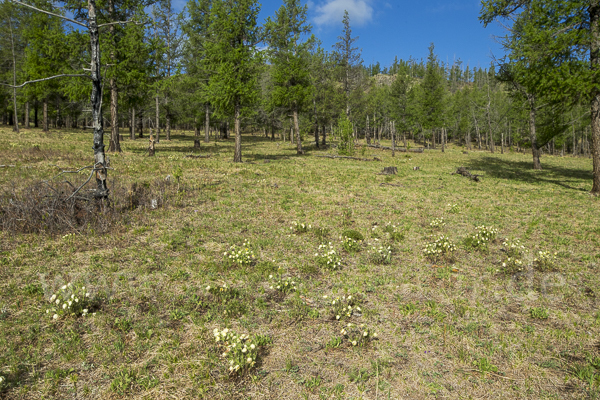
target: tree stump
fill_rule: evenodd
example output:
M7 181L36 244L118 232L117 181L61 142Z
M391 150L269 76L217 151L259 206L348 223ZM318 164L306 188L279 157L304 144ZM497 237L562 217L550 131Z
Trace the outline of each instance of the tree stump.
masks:
M194 148L200 148L200 141L199 139L195 139L194 142Z
M149 141L148 153L148 156L154 156L155 154L155 142L154 137L151 133Z
M394 175L398 173L397 167L393 167L393 166L391 167L384 167L383 171L379 174L382 175Z

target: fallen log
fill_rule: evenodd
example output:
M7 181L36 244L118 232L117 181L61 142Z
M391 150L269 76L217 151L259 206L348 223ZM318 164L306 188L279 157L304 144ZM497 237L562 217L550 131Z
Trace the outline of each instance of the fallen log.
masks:
M424 152L424 148L407 149L402 147L398 148L392 149L392 147L376 145L369 144L368 147L375 148L383 150L394 150L398 152L405 152L422 153Z
M185 158L191 158L195 159L204 158L209 158L212 156L208 155L198 155L188 154L190 155L186 155Z
M479 176L483 176L481 175L479 175L471 174L469 170L464 167L459 167L452 175L458 174L468 178L476 182L478 182L480 181Z
M376 157L372 158L374 159L365 158L361 158L346 156L325 155L317 155L316 157L326 158L337 159L348 159L362 161L380 161L382 160Z

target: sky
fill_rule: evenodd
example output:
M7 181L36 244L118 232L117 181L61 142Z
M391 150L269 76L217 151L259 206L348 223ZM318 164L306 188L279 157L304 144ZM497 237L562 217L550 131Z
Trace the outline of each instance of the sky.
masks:
M497 24L493 23L486 28L479 22L480 0L302 0L302 4L308 4L308 17L314 33L321 41L324 48L329 51L342 33L342 21L344 10L348 10L353 37L360 37L354 45L362 50L362 57L365 65L374 64L380 61L382 67L390 67L396 55L400 59L408 60L411 56L418 60L427 58L429 45L433 42L440 61L449 62L460 59L464 68L468 64L471 68L475 67L488 68L492 60L492 55L499 59L503 54L501 47L494 39L494 35L502 35L505 31ZM259 0L262 6L259 21L263 21L269 16L273 16L275 12L282 4L282 0Z

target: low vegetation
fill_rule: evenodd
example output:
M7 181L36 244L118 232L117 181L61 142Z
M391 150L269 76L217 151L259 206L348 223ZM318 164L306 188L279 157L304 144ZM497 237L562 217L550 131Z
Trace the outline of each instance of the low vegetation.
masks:
M35 129L18 136L0 127L0 158L13 167L0 169L3 195L0 199L0 397L4 399L72 398L99 399L138 398L227 399L258 398L353 399L449 397L454 398L598 398L600 394L600 229L598 225L599 198L590 197L591 160L583 158L544 156L544 171L530 170L530 155L513 152L496 155L448 146L443 156L434 150L403 155L366 147L365 157L376 157L399 171L394 176L380 176L381 163L314 157L336 151L303 144L304 154L298 156L296 146L246 134L244 140L245 163L232 163L233 140L224 140L195 149L189 132L173 132L173 141L157 144L155 157L147 157L143 141L123 141L124 153L111 155L112 202L82 201L81 223L43 224L36 220L18 221L13 206L27 202L31 214L42 198L26 194L46 180L54 190L68 180L76 188L88 175L55 176L85 165L89 135L71 130L43 134ZM460 165L481 176L479 183L451 173ZM208 158L184 157L193 151ZM27 157L33 147L40 157ZM107 214L112 222L100 225Z

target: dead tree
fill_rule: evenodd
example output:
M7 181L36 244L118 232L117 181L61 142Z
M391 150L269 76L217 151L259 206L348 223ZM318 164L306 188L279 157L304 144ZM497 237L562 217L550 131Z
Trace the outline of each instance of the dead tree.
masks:
M104 130L102 114L102 92L103 88L102 81L100 57L100 28L106 26L111 26L117 24L125 24L133 21L118 21L102 24L97 24L97 9L95 0L88 0L87 15L85 22L80 21L47 11L43 10L17 0L9 0L14 3L52 16L58 17L85 28L88 30L90 39L90 69L84 69L84 71L89 71L91 74L62 74L40 79L28 81L20 85L5 85L17 89L28 84L64 77L80 77L92 80L91 103L93 137L94 165L92 171L94 171L96 180L95 198L107 198L109 194L109 190L107 186L107 177L108 161L105 155L104 134Z

